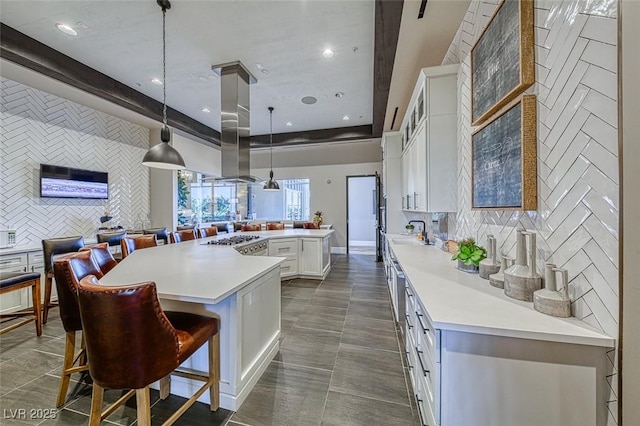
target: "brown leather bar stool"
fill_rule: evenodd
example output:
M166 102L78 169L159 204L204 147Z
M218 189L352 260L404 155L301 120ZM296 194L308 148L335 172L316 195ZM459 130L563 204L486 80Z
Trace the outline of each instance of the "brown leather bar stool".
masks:
M77 252L80 248L84 247L84 238L81 236L49 239L42 240L44 258L45 274L45 297L42 309L43 320L42 324L47 324L49 308L57 306L57 304L52 304L50 300L52 291L54 273L53 268L53 258L56 256L73 252Z
M303 226L305 222L303 221L294 221L293 224L293 228L296 229L302 229L305 227Z
M116 232L97 233L96 238L98 243L108 243L109 247L116 247L116 252L121 246L121 239L127 236L126 231L118 231ZM114 258L118 261L122 260L123 256L121 251L114 254Z
M156 236L156 240L159 242L161 239L164 243L165 244L169 244L169 233L166 227L164 228L156 228L143 230L143 234L147 235L151 234L155 234Z
M40 273L36 272L25 273L23 272L0 272L0 296L14 291L18 291L31 286L32 292L32 301L33 307L31 311L23 312L18 312L6 314L1 314L0 318L17 317L27 316L31 317L0 330L1 335L23 325L35 320L36 330L37 336L41 336L42 332L41 303Z
M193 225L180 225L182 226L177 226L176 230L178 231L187 230L191 230L195 229L195 226Z
M65 350L63 367L57 400L57 407L61 407L65 402L70 380L72 374L87 371L86 354L83 335L79 351L75 353L76 343L76 332L83 330L77 299L77 291L80 280L89 274L101 278L103 274L95 260L96 256L95 249L86 249L79 252L56 259L54 263L54 270L59 299L59 307L60 315L65 331ZM110 253L107 242L99 245L105 245L104 250Z
M316 223L312 222L306 222L304 223L303 224L303 229L319 229L319 227Z
M108 243L100 243L81 248L80 251L91 251L91 253L95 262L99 267L102 273L105 274L115 267L118 263L115 259L109 248Z
M99 285L95 277L87 276L80 282L78 297L88 354L90 371L93 381L93 392L89 425L98 425L109 413L112 407L102 412L104 389L135 389L137 408L137 425L151 425L149 384L172 374L206 382L164 424L173 424L206 390L210 390L210 407L213 412L219 407L219 319L181 312L164 312L158 300L155 283L151 282L115 287ZM207 376L175 369L208 341L209 343L209 370Z
M205 228L200 228L199 230L200 234L200 238L205 238L213 236L215 236L218 234L218 230L216 226L213 226Z
M157 247L157 242L155 234L149 234L136 237L126 237L122 239L121 244L122 249L122 253L123 259L137 249L141 249L153 247Z
M266 225L266 229L267 231L276 230L284 230L285 228L285 227L284 223L267 223Z
M187 241L194 240L197 238L195 229L192 229L188 230L179 230L170 234L170 237L171 243L177 243Z
M241 229L243 232L248 231L261 231L261 225L259 224L245 224L247 225L242 225Z
M233 231L235 232L242 231L242 228L243 226L248 224L248 222L233 222Z

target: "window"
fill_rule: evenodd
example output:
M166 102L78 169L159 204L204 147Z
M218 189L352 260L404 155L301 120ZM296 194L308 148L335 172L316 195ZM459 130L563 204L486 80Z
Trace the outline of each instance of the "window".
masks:
M251 211L255 213L255 219L264 220L309 220L310 216L310 200L309 179L285 179L277 181L280 186L280 191L272 192L257 190L253 190Z

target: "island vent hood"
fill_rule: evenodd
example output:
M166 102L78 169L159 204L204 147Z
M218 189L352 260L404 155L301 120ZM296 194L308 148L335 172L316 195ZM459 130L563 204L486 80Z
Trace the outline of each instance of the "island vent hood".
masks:
M257 81L247 68L239 61L212 66L213 71L220 75L221 87L221 170L222 178L215 178L215 182L230 183L259 183L265 181L250 174L250 85Z

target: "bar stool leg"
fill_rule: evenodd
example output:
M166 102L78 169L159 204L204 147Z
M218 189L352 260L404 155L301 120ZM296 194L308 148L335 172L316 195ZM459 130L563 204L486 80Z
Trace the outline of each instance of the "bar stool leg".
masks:
M101 422L102 407L103 403L104 393L104 389L95 383L93 383L93 387L91 407L89 423L89 426L99 426Z
M219 389L220 367L220 341L219 332L209 339L209 380L213 382L209 390L210 396L210 411L217 411L219 407Z
M169 396L171 388L171 378L170 374L160 379L160 399L163 400L167 398Z
M34 312L36 327L37 336L41 336L42 332L42 319L41 304L41 300L40 279L37 279L34 286L32 286L32 301Z
M52 278L51 274L47 274L45 280L45 296L44 303L42 309L42 323L43 325L47 323L51 297L52 291L52 287L53 283L52 282L53 278Z
M62 375L59 390L57 401L57 407L60 408L64 404L70 381L71 373L68 373L68 370L73 367L75 351L75 332L66 332L66 336L65 351Z
M151 425L150 402L150 396L149 387L147 386L141 389L136 389L137 416L137 424L142 426L143 425Z

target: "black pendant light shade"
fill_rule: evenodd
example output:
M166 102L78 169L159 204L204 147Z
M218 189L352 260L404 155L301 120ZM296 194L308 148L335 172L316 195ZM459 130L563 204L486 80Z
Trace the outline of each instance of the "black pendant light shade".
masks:
M149 167L165 169L180 170L185 168L185 164L184 160L178 151L169 144L171 137L171 133L167 123L166 100L166 29L165 20L166 10L170 9L171 5L169 0L157 0L158 5L162 8L163 18L163 126L161 130L161 142L149 149L142 160L142 164Z
M266 182L262 190L269 191L279 191L280 189L279 185L276 180L273 179L273 166L272 141L273 132L272 125L272 115L274 108L272 107L268 107L270 114L270 159L271 157L270 163L271 169L270 167L269 181Z

